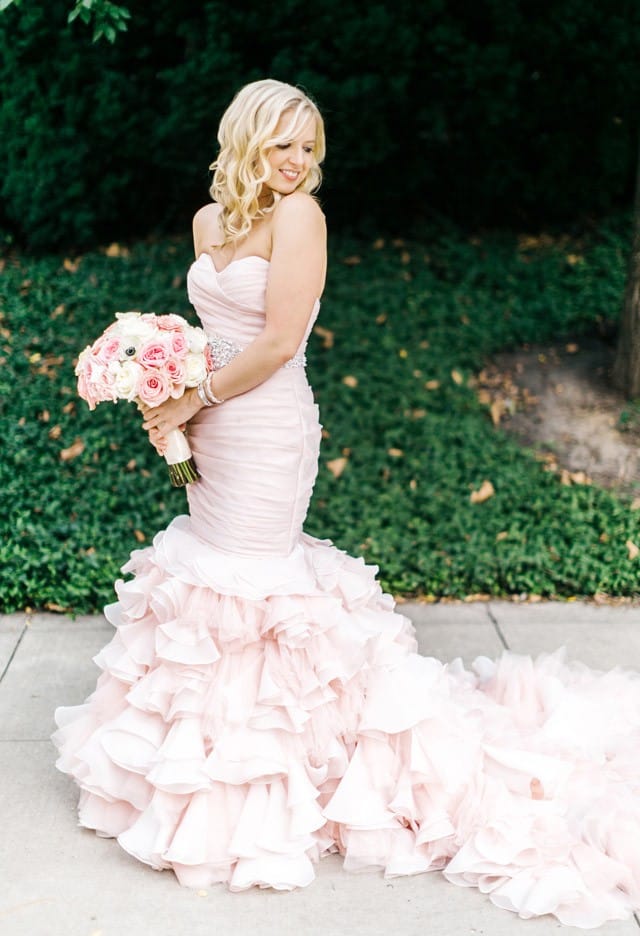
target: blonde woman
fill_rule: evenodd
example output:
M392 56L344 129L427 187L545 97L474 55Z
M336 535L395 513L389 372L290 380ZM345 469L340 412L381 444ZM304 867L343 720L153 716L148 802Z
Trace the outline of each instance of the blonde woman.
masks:
M188 489L189 515L178 517L124 567L132 580L117 583L118 601L105 610L117 632L94 659L103 670L95 691L83 705L56 708L58 768L72 775L80 787L79 822L103 836L115 836L124 849L154 869L172 869L182 885L201 888L222 881L235 891L257 886L287 889L310 884L319 857L339 851L347 870L383 869L387 877L439 869L454 883L479 886L498 905L527 917L551 912L562 922L590 928L640 907L639 679L619 672L603 675L567 666L555 655L535 662L506 653L496 664L480 657L472 673L417 654L413 628L375 581L377 569L306 533L303 524L317 471L321 426L305 370L305 345L319 309L326 271L325 220L315 197L324 151L323 120L314 103L296 87L267 79L243 87L222 118L212 190L213 199L194 218L195 259L188 274L189 296L208 335L216 370L195 390L144 413L144 426L159 451L170 428L186 426L201 478Z

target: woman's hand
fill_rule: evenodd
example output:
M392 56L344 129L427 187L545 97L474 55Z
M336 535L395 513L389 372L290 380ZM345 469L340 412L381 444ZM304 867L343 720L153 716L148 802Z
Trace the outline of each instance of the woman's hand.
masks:
M143 429L149 432L150 442L159 450L157 443L162 441L172 429L183 430L190 419L198 412L202 405L195 388L189 388L179 399L170 399L155 407L150 407L141 402L138 406L144 416Z
M154 447L159 455L163 456L167 449L167 439L156 429L151 429L148 433L150 442Z

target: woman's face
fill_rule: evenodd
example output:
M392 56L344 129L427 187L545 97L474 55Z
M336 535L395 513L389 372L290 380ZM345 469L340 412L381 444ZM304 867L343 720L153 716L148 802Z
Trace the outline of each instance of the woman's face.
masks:
M296 190L303 182L314 162L313 153L316 137L316 119L311 115L306 123L298 134L285 142L275 146L267 153L267 158L272 170L270 178L266 181L265 186L270 190L286 195ZM291 117L290 112L285 111L281 116L276 129L276 135L284 134Z

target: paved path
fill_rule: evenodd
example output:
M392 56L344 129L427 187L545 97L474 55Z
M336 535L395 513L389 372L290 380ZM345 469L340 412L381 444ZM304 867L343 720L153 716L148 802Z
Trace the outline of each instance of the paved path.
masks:
M180 887L171 872L156 872L127 855L113 839L103 839L76 824L77 787L54 767L55 750L49 738L55 727L52 715L55 706L81 703L93 689L99 672L90 659L110 638L112 627L100 616L72 620L60 615L0 616L0 814L3 818L0 845L0 933L4 936L312 936L381 936L390 932L402 936L542 936L573 933L550 918L524 921L496 908L476 890L451 886L437 873L386 881L378 873L355 875L341 871L339 857L323 858L316 881L306 889L288 893L257 890L232 895L221 886L200 893ZM477 655L497 656L504 647L532 655L566 645L569 655L601 670L619 665L640 670L640 607L545 603L529 605L495 602L478 604L402 605L397 608L415 620L422 652L448 661L460 655L468 663ZM589 931L600 936L640 936L640 923L633 919Z

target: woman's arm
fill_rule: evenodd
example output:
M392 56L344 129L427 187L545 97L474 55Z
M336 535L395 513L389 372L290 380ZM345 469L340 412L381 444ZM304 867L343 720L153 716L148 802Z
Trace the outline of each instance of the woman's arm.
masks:
M326 228L323 214L315 201L305 193L295 193L282 199L274 212L272 235L272 250L266 296L266 316L264 329L250 345L227 365L213 376L212 383L216 396L226 399L251 389L266 379L295 354L302 340L316 300L321 294L324 286L326 263Z
M323 290L326 272L326 228L324 216L316 201L304 193L293 193L280 201L274 212L272 226L272 253L267 287L265 327L253 342L229 363L211 376L210 385L215 396L224 400L247 391L263 382L295 354L302 340L315 302ZM177 400L171 400L145 413L144 429L158 428L163 434L188 420L203 406L194 387ZM200 245L194 236L196 253Z

